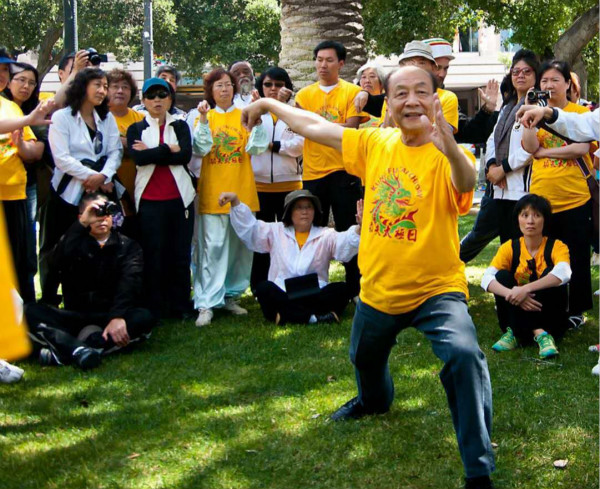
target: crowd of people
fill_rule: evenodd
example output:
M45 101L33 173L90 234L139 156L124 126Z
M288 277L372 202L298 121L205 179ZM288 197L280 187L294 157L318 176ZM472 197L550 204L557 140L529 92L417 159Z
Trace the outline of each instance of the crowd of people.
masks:
M399 59L400 67L388 74L374 62L360 68L353 84L340 78L347 51L339 42L323 41L313 49L317 81L296 92L287 71L273 66L256 77L250 63L243 60L214 69L204 76L204 99L189 114L177 107L176 94L181 75L173 66L162 66L141 86L139 106L131 107L139 90L130 72L117 68L104 73L86 50L67 56L58 64L62 87L55 95L41 93L37 70L0 52L0 133L0 193L19 291L36 357L42 365L74 365L87 370L99 366L103 356L146 339L159 321L172 318L194 320L199 327L212 323L217 308L235 315L247 314L238 299L250 287L267 321L275 323L337 323L351 301L356 305L350 341L350 358L356 370L358 393L331 416L335 421L388 412L395 393L387 361L399 331L411 326L423 332L444 364L440 376L447 395L469 488L490 488L494 459L491 443L492 392L487 364L468 310L465 265L498 235L502 244L482 280L481 287L495 296L501 338L491 347L500 353L535 340L542 359L558 355L557 341L570 328L580 328L592 303L590 253L599 246L592 219L594 158L598 136L598 114L578 104L579 92L568 64L557 59L542 64L531 50L518 50L500 87L492 80L480 90L482 107L472 118L460 113L457 96L443 86L453 56L450 42L436 38L408 43ZM485 168L488 186L472 231L459 243L457 218L471 209L476 178L474 156L459 143L486 144ZM343 262L346 281L329 283L330 261ZM19 368L2 362L0 371L10 382L20 377ZM34 281L39 262L41 299L37 302ZM36 228L39 222L39 260Z

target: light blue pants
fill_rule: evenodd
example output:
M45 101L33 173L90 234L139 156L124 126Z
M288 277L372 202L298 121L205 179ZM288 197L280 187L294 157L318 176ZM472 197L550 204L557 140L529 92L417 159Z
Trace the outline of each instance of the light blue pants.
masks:
M194 242L192 261L192 268L194 283L194 305L196 309L206 309L223 306L226 298L239 296L249 287L253 254L238 237L230 223L230 218L228 214L200 214L197 219L197 238Z
M359 401L371 412L386 412L393 402L394 388L388 365L388 359L392 348L396 343L396 337L403 329L412 326L424 333L431 343L433 352L445 363L439 375L447 396L458 443L459 449L467 477L488 476L495 468L491 441L492 399L491 386L486 359L478 344L475 327L469 314L464 293L446 293L430 298L412 312L398 315L390 315L379 311L359 300L353 323L351 336L350 357L355 367Z

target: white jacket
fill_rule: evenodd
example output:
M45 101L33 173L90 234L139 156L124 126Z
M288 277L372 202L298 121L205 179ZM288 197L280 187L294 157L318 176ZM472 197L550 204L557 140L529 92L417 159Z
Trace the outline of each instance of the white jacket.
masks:
M97 161L104 156L108 157L101 172L106 176L105 183L110 182L121 164L123 149L117 124L112 114L108 113L105 119L101 120L97 112L93 110L93 114L98 134L102 134L102 149L97 155L85 122L78 111L74 117L69 106L54 113L52 117L48 138L55 165L51 185L56 190L65 174L73 176L60 198L73 205L77 205L84 192L83 183L88 177L99 173L83 165L80 160L86 159Z
M168 165L173 176L185 207L188 207L194 199L196 193L189 174L186 169L185 165ZM138 210L142 195L154 171L156 165L150 163L149 165L137 166L137 171L135 183L135 203ZM158 147L160 139L160 127L157 119L153 119L148 113L145 118L148 127L143 130L141 139L149 149ZM171 124L176 121L182 124L186 124L183 120L175 118L172 114L167 113L163 135L163 140L165 144L169 144L180 145L174 129Z
M280 119L274 124L271 114L267 113L262 116L262 125L266 131L270 138L271 143L280 142L279 153L272 149L258 155L252 156L251 160L256 182L265 183L273 183L302 180L302 168L297 158L302 155L304 144L304 137L295 133Z
M268 279L285 291L285 279L292 278L312 273L318 273L320 287L327 285L329 278L329 265L332 258L344 262L348 261L358 253L359 235L355 226L350 227L347 231L338 232L330 228L312 226L307 240L301 250L296 239L294 228L290 226L286 227L282 222L268 223L256 219L248 206L242 203L237 206L231 206L230 221L236 233L239 237L250 250L261 253L270 253L271 262L268 275Z
M511 127L511 131L508 156L508 165L511 171L506 172L506 188L503 189L495 185L493 187L493 198L504 200L512 200L516 201L529 193L529 179L526 175L526 169L532 162L532 155L524 150L522 146L522 137L523 127L519 124L513 123ZM494 135L498 126L497 124L486 142L486 152L485 157L487 162L495 158L495 152ZM505 106L501 111L498 119L501 120ZM498 166L503 162L497 161Z
M554 123L548 123L548 127L552 128L557 132L564 135L575 142L587 142L600 139L600 110L597 109L592 112L585 112L581 114L565 112L559 109L556 109L558 117Z

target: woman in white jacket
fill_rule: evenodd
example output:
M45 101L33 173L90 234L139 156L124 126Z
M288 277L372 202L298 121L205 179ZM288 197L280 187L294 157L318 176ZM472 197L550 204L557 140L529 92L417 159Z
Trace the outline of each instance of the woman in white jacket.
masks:
M258 284L255 293L265 317L279 325L289 322L298 323L324 323L339 322L339 318L349 301L345 282L329 283L329 264L332 259L348 261L358 253L360 229L362 220L362 200L357 203L357 224L342 233L326 227L313 226L314 219L322 213L319 199L307 190L296 190L286 196L281 222L269 223L256 219L247 205L241 203L236 194L231 192L222 193L218 201L221 206L231 203L230 219L235 232L248 248L257 252L269 253L271 258L268 279ZM289 279L299 278L307 284L306 290L299 290L296 299L289 294Z
M302 189L302 168L300 159L302 155L304 143L304 137L291 131L285 122L276 118L272 113L262 115L262 125L269 137L269 145L268 150L260 154L252 156L251 161L255 178L260 207L256 215L257 219L267 222L276 222L282 219L285 198L291 191ZM287 72L283 68L277 67L272 67L263 72L256 82L256 90L260 97L272 98L286 103L290 100L293 89L292 82ZM270 261L269 253L254 253L250 283L253 292L259 283L267 279Z

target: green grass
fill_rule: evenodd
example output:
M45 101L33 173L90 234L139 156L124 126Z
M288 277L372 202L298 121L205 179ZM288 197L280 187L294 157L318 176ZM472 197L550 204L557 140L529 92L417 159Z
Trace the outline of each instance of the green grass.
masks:
M217 314L209 327L196 329L191 322L174 322L156 329L151 340L132 353L109 357L96 371L82 372L73 368L43 368L25 361L26 377L19 385L0 385L0 488L190 488L358 488L449 489L462 487L462 468L444 392L437 376L441 366L423 336L412 328L400 334L390 362L397 390L394 405L387 415L334 425L327 416L356 392L354 373L347 354L353 307L347 309L341 325L275 327L263 321L259 308L250 296L241 303L251 312L243 319ZM571 333L559 344L561 355L556 361L539 361L534 347L496 355L490 347L499 335L492 299L477 284L498 245L489 246L467 269L471 293L470 310L477 326L480 344L488 359L494 395L493 441L497 444L495 482L498 488L554 489L585 489L598 487L598 380L589 374L598 357L586 351L589 344L598 343L598 301L582 331ZM563 471L552 467L555 459L570 460ZM472 226L473 218L461 219L461 235ZM333 274L339 278L342 267L335 267Z

